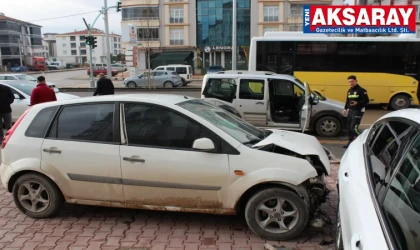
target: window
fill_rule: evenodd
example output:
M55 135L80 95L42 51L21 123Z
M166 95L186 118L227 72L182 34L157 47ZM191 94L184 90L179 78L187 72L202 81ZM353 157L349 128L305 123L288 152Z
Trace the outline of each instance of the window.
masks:
M66 48L67 46L67 44L62 44L63 48Z
M289 24L289 31L302 31L303 29L303 25L301 24L297 25L293 24Z
M201 138L208 138L212 140L217 147L216 136L200 124L172 110L158 106L144 104L126 103L124 106L124 110L128 143L130 145L140 145L178 149L191 149L195 140Z
M170 10L170 23L183 23L184 21L184 8L182 7L171 7Z
M70 41L76 41L76 37L74 36L70 36Z
M303 14L303 6L305 5L299 4L291 4L290 7L290 17L292 18L301 17Z
M159 39L159 28L155 28L151 27L153 28L138 28L137 31L137 37L139 41L158 41Z
M264 5L264 22L278 22L279 20L279 7L278 5L274 5L270 6L266 5L265 7Z
M67 50L63 50L63 54L66 55L67 54Z
M180 28L182 29L171 29L170 32L170 45L183 45L184 43L184 29Z
M169 2L183 2L185 0L169 0Z
M93 104L69 106L63 108L50 133L49 137L67 140L74 140L98 142L113 142L113 127L114 103L104 103L102 104Z
M225 79L222 78L218 79L208 79L204 90L203 93L204 96L210 98L215 98L226 101L231 102L233 101L233 98L236 93L237 86L235 80L233 79Z
M159 6L152 6L148 7L149 6L145 7L130 7L122 8L122 21L131 20L155 20L159 19Z
M86 48L86 43L82 42L84 43L80 43L80 48Z
M186 67L176 67L176 72L179 74L187 74L187 70Z
M293 96L295 91L295 84L292 82L287 80L275 79L270 82L273 82L273 94L277 96Z
M420 249L420 242L416 239L420 232L419 222L420 214L420 141L420 137L417 137L415 142L404 157L403 161L390 185L390 187L386 194L382 207L390 233L398 249L403 250L411 250Z
M77 55L77 50L71 50L71 55Z
M253 80L255 79L249 80L245 79L241 79L240 82L239 99L263 100L264 98L264 80Z
M395 165L398 161L398 156L402 144L406 142L410 135L411 127L409 124L399 121L389 121L382 124L374 125L369 135L369 139L368 144L370 153L369 158L371 176L374 190L378 197L378 200L382 198L395 168Z
M71 43L71 48L76 48L76 43Z
M86 38L84 35L83 36L79 36L80 41L84 41Z
M277 27L264 27L263 31L264 35L266 32L279 31L279 28Z
M154 76L161 76L166 75L166 72L154 72Z
M25 133L25 136L30 137L40 138L44 138L46 136L47 130L59 106L54 106L56 107L51 107L45 108L38 113L29 126Z
M87 53L85 49L81 49L83 50L80 50L81 54L82 55L86 55Z

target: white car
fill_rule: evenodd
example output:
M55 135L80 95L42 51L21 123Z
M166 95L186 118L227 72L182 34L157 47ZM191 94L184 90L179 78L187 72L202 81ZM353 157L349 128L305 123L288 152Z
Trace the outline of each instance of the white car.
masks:
M37 78L34 77L30 75L24 74L0 74L0 82L9 81L28 81L37 82ZM56 86L54 83L50 82L47 81L46 84L52 88L56 88Z
M117 64L111 64L111 69L114 70L119 71L117 72L122 72L127 71L127 66L124 66L126 65L115 63Z
M30 104L30 96L33 90L37 85L37 83L29 81L10 81L4 82L0 81L0 84L9 87L12 91L15 96L15 101L11 104L12 114L12 122L16 122L19 117L27 110ZM63 93L59 93L59 90L57 88L53 88L56 94L57 101L65 100L70 99L76 99L80 98L79 96Z
M63 201L80 204L171 211L178 211L217 214L233 214L244 212L249 227L257 234L268 239L282 240L294 238L306 227L314 212L325 200L328 193L323 176L330 174L330 162L320 142L313 136L287 131L260 130L222 109L195 98L179 95L139 94L134 95L111 95L45 103L33 106L18 121L5 137L2 146L1 181L8 191L13 193L15 203L23 213L36 218L44 218L57 213Z
M420 109L405 109L389 113L377 120L370 128L366 130L354 141L350 145L343 156L338 173L338 183L339 201L337 217L338 221L337 226L336 249L378 249L385 250L392 249L411 250L420 249Z

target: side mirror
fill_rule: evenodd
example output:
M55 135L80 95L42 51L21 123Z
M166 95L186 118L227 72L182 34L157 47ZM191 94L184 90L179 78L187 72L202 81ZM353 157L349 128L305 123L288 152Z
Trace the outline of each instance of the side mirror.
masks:
M54 87L54 91L55 93L59 93L59 89Z
M18 94L14 94L15 99L21 99L21 98Z
M314 96L314 97L312 101L313 106L314 105L317 105L319 102L319 96L315 95Z
M195 140L192 147L194 149L202 151L206 151L208 152L214 150L215 148L214 144L210 139L206 138L202 138Z

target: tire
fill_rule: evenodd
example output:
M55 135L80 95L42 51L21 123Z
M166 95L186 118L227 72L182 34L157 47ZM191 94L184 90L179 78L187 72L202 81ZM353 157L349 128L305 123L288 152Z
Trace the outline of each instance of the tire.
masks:
M390 103L391 109L396 110L408 108L410 105L410 97L406 95L402 94L398 94L393 97L392 98Z
M341 131L341 124L339 120L336 117L328 115L329 116L324 116L318 119L315 124L315 128L316 132L319 136L326 137L334 137L338 135Z
M47 178L39 174L29 173L30 174L25 174L19 177L13 186L12 192L14 201L19 210L25 214L33 218L47 218L55 215L58 211L63 202L63 198L61 193L55 185ZM29 186L33 193L31 194L36 194L35 192L41 188L42 189L41 193L37 198L33 195L29 198L39 199L42 197L45 203L38 201L35 205L39 207L34 208L40 211L31 211L32 200L26 199L19 201L19 197L29 195L28 190ZM40 205L40 203L45 205Z
M136 83L132 81L131 81L127 83L127 87L129 88L133 88L137 87Z
M165 83L164 81L163 87L166 88L173 88L174 86L172 82L168 81L166 81Z
M260 191L253 195L247 202L245 210L245 218L250 229L255 233L264 239L276 241L290 240L296 237L304 230L308 223L309 219L309 209L302 198L294 192L280 188L268 188ZM278 212L279 207L274 211L278 203L277 199L284 200L283 209L285 204L288 212L291 207L296 213L295 218L290 220L291 216L283 217L282 212ZM258 209L263 203L266 208L270 208L269 211L272 215L273 221L266 225L269 228L264 228L258 223L268 219L269 214ZM276 229L280 229L280 224L276 223L281 220L285 226L293 227L283 232L276 232ZM267 202L271 202L276 201L271 204Z
M183 78L181 78L183 83L182 86L186 86L187 84L186 80Z

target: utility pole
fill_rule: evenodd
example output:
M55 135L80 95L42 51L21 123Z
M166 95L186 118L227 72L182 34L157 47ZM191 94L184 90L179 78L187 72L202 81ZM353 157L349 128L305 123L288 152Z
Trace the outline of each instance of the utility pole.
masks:
M111 63L110 49L109 32L108 17L107 4L107 0L104 0L104 14L105 28L106 38L106 42L107 68L107 74L109 79L111 79L112 78Z
M237 21L236 17L237 15L237 8L236 10L237 4L237 0L233 0L233 7L232 16L233 20L232 29L232 70L236 70L237 62L237 29L236 31Z

